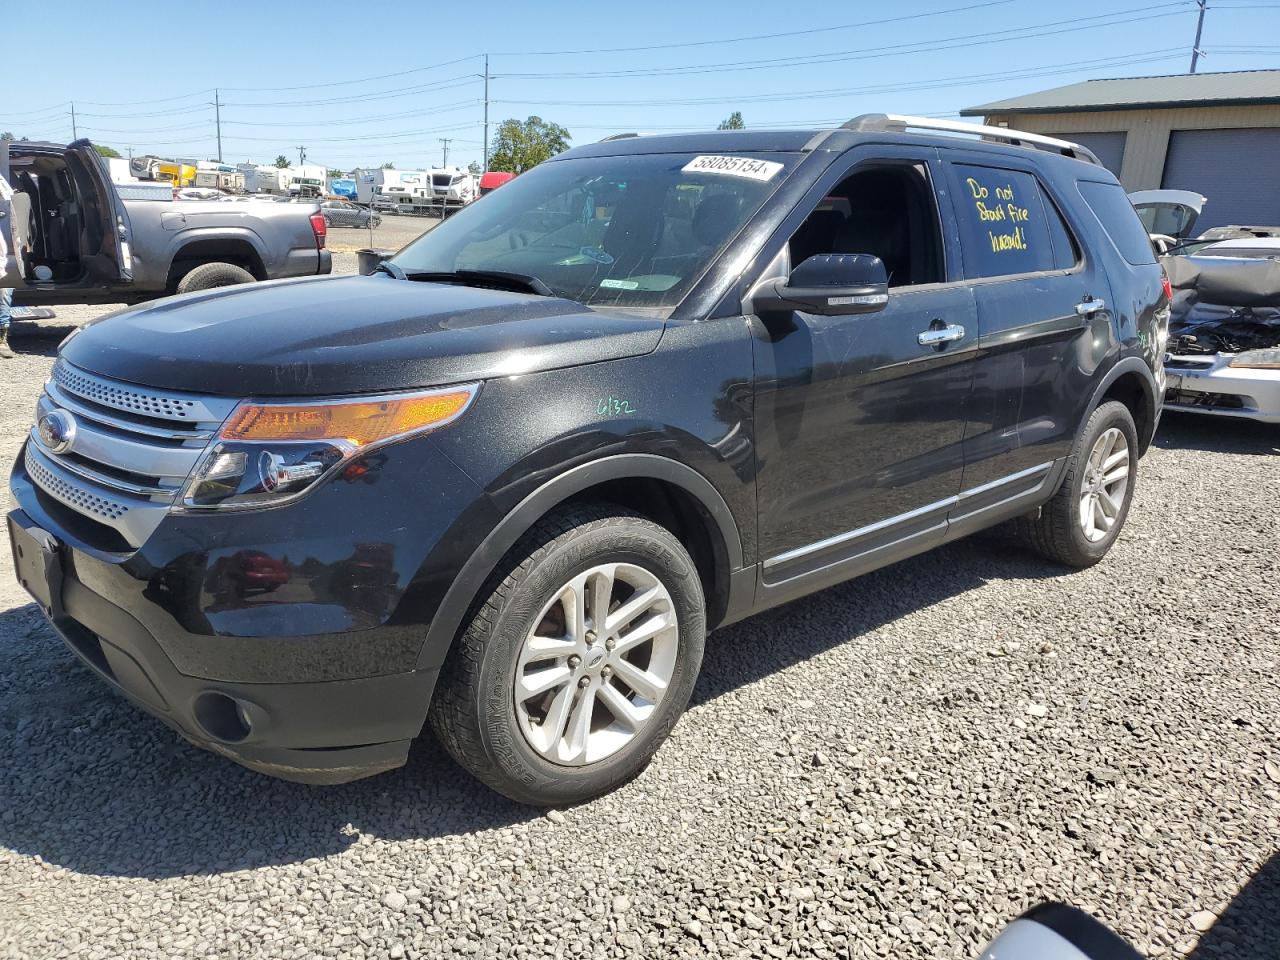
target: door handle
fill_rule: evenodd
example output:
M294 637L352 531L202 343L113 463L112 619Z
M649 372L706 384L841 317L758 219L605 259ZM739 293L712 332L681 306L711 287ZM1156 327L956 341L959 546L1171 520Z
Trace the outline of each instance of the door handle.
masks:
M962 339L965 335L965 329L962 325L950 324L942 327L929 329L920 333L917 338L919 344L923 346L939 346L946 343Z
M1105 300L1099 299L1088 298L1075 306L1075 312L1082 317L1087 317L1106 308Z

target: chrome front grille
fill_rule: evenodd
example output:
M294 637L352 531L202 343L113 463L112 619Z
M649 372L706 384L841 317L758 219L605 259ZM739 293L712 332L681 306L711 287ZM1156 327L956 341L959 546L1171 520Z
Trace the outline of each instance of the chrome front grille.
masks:
M90 492L87 488L62 479L51 467L45 467L44 458L29 445L26 453L25 464L27 471L33 482L55 499L80 512L106 523L118 520L131 509L126 503Z
M98 376L59 359L40 399L25 458L25 467L34 484L64 506L115 529L130 546L140 546L168 512L207 445L236 404L236 400L140 387ZM70 447L56 452L40 438L39 420L57 409L70 416L76 425Z
M57 386L73 394L96 404L144 416L187 423L212 419L215 415L203 398L156 391L114 381L83 371L60 358L55 364L51 378Z

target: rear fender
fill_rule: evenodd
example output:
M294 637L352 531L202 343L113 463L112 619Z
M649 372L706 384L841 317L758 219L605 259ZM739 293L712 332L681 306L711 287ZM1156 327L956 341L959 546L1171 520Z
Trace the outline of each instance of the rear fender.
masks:
M1140 455L1146 453L1158 425L1163 399L1160 394L1155 375L1142 357L1130 356L1121 359L1109 370L1096 387L1077 425L1076 436L1080 435L1090 417L1100 404L1103 398L1115 383L1127 375L1134 375L1141 384L1141 400L1144 416L1138 424Z

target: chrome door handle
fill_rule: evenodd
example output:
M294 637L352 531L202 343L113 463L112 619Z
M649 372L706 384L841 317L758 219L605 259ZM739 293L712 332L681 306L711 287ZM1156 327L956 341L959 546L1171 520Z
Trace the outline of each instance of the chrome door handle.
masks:
M917 338L919 344L923 346L937 346L945 343L962 339L965 335L965 329L962 325L950 324L940 328L932 328L920 333Z
M1079 316L1084 317L1089 316L1106 308L1105 300L1099 299L1088 299L1078 303L1075 307L1075 311Z

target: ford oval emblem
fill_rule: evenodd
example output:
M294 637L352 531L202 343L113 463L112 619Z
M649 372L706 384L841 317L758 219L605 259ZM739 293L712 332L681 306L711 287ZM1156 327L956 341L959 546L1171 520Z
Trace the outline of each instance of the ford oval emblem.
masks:
M56 410L41 417L37 426L38 434L42 444L53 454L63 454L70 450L74 442L76 434L76 421L70 414L63 410Z

